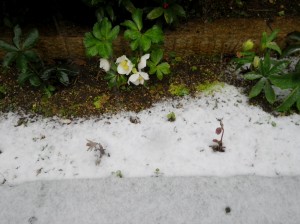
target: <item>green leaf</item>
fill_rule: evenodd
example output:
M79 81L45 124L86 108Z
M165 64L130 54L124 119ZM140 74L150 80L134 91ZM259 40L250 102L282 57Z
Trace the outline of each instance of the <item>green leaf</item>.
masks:
M27 38L25 40L22 47L24 49L29 49L33 47L35 47L33 46L37 43L39 36L39 34L37 29L33 29L29 34Z
M126 30L124 33L124 35L125 39L130 40L135 40L140 38L141 37L141 33L139 31L135 30Z
M178 4L173 4L171 7L171 8L177 15L181 17L185 17L186 15L185 11L182 6L181 6Z
M36 52L31 50L26 50L28 51L24 51L24 56L29 60L27 61L37 62L39 61L39 57L37 53Z
M291 45L286 48L283 52L281 57L283 58L284 57L291 55L300 51L300 44L293 44L295 45Z
M285 112L289 110L294 103L300 99L300 93L299 89L300 87L298 87L294 89L288 96L284 101L277 109L277 110L281 112Z
M272 41L276 38L278 33L279 33L280 30L279 29L275 29L270 35L271 36L267 37L267 42L271 42Z
M295 31L290 33L289 33L287 37L288 37L288 39L295 41L300 42L300 32L299 31Z
M18 79L19 84L22 85L33 75L31 72L27 71L26 72L19 74Z
M283 72L283 68L284 70L288 65L291 62L287 61L278 61L280 62L276 62L270 70L269 69L268 75L273 75L278 74Z
M111 20L112 21L114 21L116 18L112 7L110 6L106 6L106 8L105 9Z
M112 28L112 24L111 23L106 16L105 18L103 18L100 24L100 33L103 39L106 40L107 40L110 32ZM98 39L102 39L100 38L99 38L95 35Z
M33 75L34 76L30 76L29 79L31 85L37 87L39 87L41 85L41 81L38 77Z
M138 31L138 27L137 26L134 22L130 20L127 20L122 23L121 24L122 26L126 26L128 28L132 30L134 30Z
M153 43L159 43L163 41L163 32L161 28L159 26L155 25L154 26L146 31L144 35L148 37L151 41Z
M113 51L112 44L111 42L101 42L97 44L98 54L101 58L110 58L112 54Z
M16 25L14 28L14 33L13 42L18 49L20 49L20 44L22 32L20 27L18 26L20 25Z
M161 49L157 49L151 52L150 60L153 62L155 66L162 60L163 56L163 50Z
M143 11L140 9L136 9L132 15L132 18L136 25L139 31L141 31L143 27L142 18Z
M265 84L266 80L265 78L261 78L252 88L249 94L250 99L251 98L255 97L260 94Z
M269 81L266 81L265 83L264 90L267 101L271 104L273 104L275 102L276 98L274 90L271 85Z
M123 0L122 3L122 4L126 9L126 10L132 14L136 9L135 7L130 0Z
M66 86L69 85L69 79L68 74L62 71L60 71L59 74L60 75L59 78L60 83L61 83Z
M174 15L172 10L168 9L167 8L164 12L164 17L167 24L172 24L174 21Z
M269 78L273 85L274 85L282 89L292 89L296 87L298 85L300 85L299 81L298 79L298 83L296 82L297 80L295 76L295 74L291 73L292 74L278 75L271 75Z
M9 67L16 59L18 55L18 53L16 52L8 52L3 59L2 66L5 68Z
M267 43L266 47L270 49L274 50L280 54L282 54L282 52L280 48L277 44L278 43L272 42L268 42L270 43Z
M151 20L155 19L159 17L164 13L164 9L161 7L157 7L155 8L147 14L147 18Z
M151 45L151 39L146 36L147 35L142 35L140 39L140 45L144 53L145 52L146 52L150 49Z
M169 74L170 72L170 65L166 62L164 62L162 63L157 66L157 70L158 70L164 74Z
M248 80L253 80L258 79L264 77L260 74L258 74L254 72L250 72L246 74L245 73L244 78Z
M120 27L119 26L115 26L109 33L107 37L108 40L111 41L115 40L117 37L119 33L120 29Z
M4 50L8 52L15 52L19 50L14 46L7 43L1 40L0 41L0 49Z
M136 39L136 40L131 41L130 46L132 51L133 50L134 51L139 47L140 39Z
M26 57L24 56L26 55L21 54L20 53L16 59L16 65L19 70L23 73L25 73L27 71L28 67L27 64L28 66L28 61Z

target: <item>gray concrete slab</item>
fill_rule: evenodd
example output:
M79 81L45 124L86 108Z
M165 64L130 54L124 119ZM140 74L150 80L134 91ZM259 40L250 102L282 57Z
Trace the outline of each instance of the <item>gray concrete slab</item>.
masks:
M74 180L29 182L14 186L0 185L0 223L5 224L95 224L112 224L116 223L145 224L169 223L174 224L180 223L197 224L202 223L227 224L266 224L271 223L300 224L300 177L279 177L275 178L252 176L239 176L226 178L210 177L172 177L132 178L80 179Z

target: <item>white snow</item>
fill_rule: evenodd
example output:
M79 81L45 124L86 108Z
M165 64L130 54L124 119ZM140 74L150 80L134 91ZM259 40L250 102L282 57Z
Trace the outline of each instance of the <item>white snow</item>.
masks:
M27 115L28 122L18 126L18 121L22 116L11 113L1 115L0 122L0 185L5 179L5 184L16 184L29 181L83 178L100 178L112 176L119 170L126 177L148 177L157 175L168 176L218 176L225 177L239 175L280 176L292 176L300 174L300 140L299 136L300 126L300 115L281 116L275 117L265 112L260 107L248 105L248 97L244 95L236 87L225 84L223 88L219 87L214 93L201 93L195 98L187 97L173 101L169 100L157 104L152 108L139 113L127 112L122 112L116 115L98 117L87 119L75 119L68 121L58 118L31 118ZM219 125L219 118L222 118L225 130L224 137L225 152L214 152L210 146L214 144L212 140L221 136L216 135L215 130ZM95 164L100 151L87 151L87 139L102 144L111 157L104 154L99 165ZM177 121L169 122L166 115L174 111ZM138 117L141 122L135 124L130 121L130 117ZM156 174L155 169L160 169Z

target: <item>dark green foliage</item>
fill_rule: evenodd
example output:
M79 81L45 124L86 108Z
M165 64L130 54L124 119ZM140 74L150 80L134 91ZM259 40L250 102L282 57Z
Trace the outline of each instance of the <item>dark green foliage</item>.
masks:
M285 48L283 52L282 57L285 57L293 54L298 53L300 52L300 33L299 31L295 31L289 34L288 33L287 40L288 44L286 48Z
M162 49L158 49L151 52L151 56L149 61L147 63L150 69L149 74L156 74L157 78L160 80L162 80L164 76L170 73L170 66L168 63L164 62L160 63L163 57L163 51Z

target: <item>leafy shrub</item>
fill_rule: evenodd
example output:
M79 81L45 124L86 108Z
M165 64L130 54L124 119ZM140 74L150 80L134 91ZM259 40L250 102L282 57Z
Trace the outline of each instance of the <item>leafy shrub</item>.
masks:
M53 67L45 67L44 63L34 49L35 46L38 41L39 35L38 30L34 29L28 34L26 38L22 42L22 31L19 25L14 26L14 36L12 40L12 44L7 43L1 40L0 41L0 49L1 49L7 52L3 59L2 66L6 69L10 68L12 65L16 65L19 73L18 76L18 81L20 85L24 85L28 81L32 86L36 87L40 87L44 89L46 95L50 97L52 93L55 89L52 84L57 81L65 85L69 85L69 75L75 75L78 73L68 69L55 66Z

